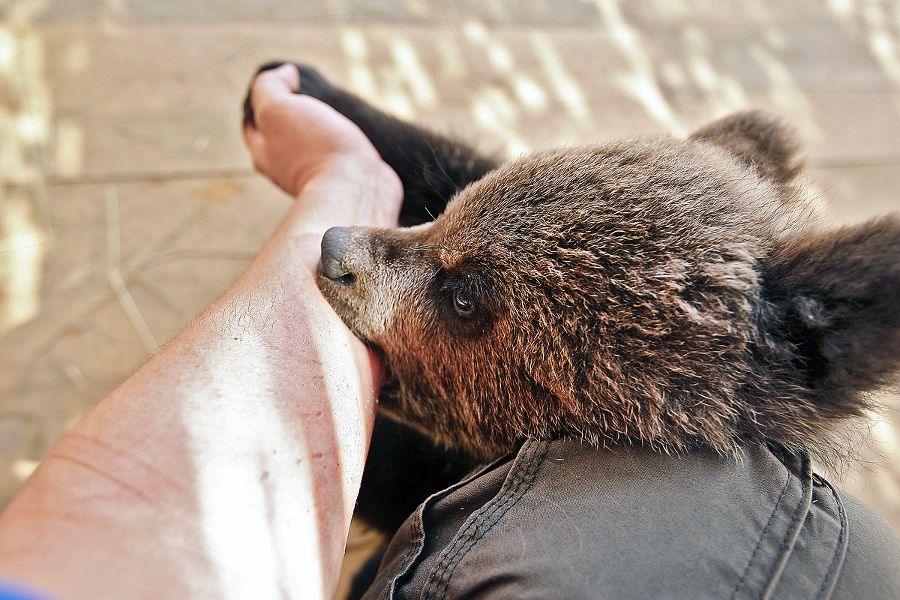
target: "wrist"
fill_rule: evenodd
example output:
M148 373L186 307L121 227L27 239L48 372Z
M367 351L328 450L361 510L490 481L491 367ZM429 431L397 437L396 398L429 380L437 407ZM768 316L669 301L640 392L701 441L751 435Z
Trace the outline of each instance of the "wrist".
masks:
M295 211L303 214L308 223L317 223L325 229L332 226L396 227L403 198L403 186L397 174L379 156L337 155L306 176L297 186Z

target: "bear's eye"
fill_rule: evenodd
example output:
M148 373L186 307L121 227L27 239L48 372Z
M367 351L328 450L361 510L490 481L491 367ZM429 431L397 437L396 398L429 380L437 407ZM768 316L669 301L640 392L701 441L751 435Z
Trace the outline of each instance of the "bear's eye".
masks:
M475 304L465 292L464 292L458 290L453 292L453 302L454 308L459 315L463 317L468 317L472 315L475 309Z

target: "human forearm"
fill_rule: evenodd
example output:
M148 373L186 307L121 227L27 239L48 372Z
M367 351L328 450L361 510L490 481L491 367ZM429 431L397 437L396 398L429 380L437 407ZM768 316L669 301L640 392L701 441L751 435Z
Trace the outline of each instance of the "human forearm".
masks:
M332 224L378 224L383 198L399 194L398 183L376 163L369 162L307 182L288 217L247 272L228 293L140 371L102 403L60 443L0 519L0 572L35 582L64 598L145 597L267 597L266 589L284 588L296 597L329 596L339 568L347 526L363 464L380 368L368 351L350 334L318 293L313 276L322 232ZM344 200L363 196L371 200L348 207Z

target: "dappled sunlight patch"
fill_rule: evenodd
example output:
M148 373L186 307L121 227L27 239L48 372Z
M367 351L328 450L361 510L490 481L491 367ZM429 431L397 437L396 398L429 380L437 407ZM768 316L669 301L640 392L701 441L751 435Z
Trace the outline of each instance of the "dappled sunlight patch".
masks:
M431 75L424 66L418 51L410 41L399 36L392 37L388 44L393 64L375 69L370 62L370 43L362 29L348 27L341 33L340 40L346 63L350 85L358 94L386 107L389 111L398 116L408 118L415 116L417 110L434 108L438 102L438 96Z
M43 154L49 144L53 109L47 85L43 78L43 48L39 37L22 23L0 23L0 88L5 92L0 100L0 334L29 322L40 313L43 263L47 251L49 228L39 215L46 211L46 194L41 166Z
M0 207L0 288L0 333L28 322L40 313L40 299L41 273L45 251L45 236L33 220L29 204L23 198L13 199L7 198Z
M658 84L651 55L647 52L639 33L624 19L618 0L596 0L597 7L604 20L605 29L610 32L614 42L629 64L629 71L618 74L618 80L622 89L635 101L642 106L647 114L657 123L670 132L682 136L686 129L665 97Z

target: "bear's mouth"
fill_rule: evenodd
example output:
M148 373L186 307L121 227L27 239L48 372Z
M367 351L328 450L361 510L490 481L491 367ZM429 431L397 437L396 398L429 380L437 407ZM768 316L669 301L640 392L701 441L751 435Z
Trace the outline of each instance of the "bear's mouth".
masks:
M382 392L395 392L399 390L399 379L395 371L388 365L386 365L385 370L384 381L382 387Z
M397 404L395 400L398 394L400 387L399 377L392 367L383 350L370 342L365 343L379 358L384 366L382 386L379 395L379 404L389 407Z

